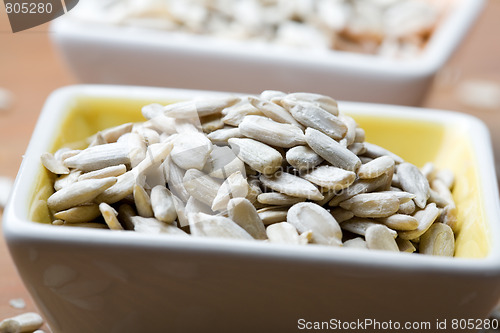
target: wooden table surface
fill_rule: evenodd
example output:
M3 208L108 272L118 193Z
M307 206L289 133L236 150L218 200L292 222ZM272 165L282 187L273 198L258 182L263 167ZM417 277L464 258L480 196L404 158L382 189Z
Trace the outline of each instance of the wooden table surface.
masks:
M13 99L11 107L0 111L0 176L15 177L31 134L45 99L54 90L62 86L78 83L76 79L67 69L51 43L47 24L16 34L11 33L6 13L0 5L0 88L6 89L12 93ZM484 11L456 53L439 74L429 95L423 106L427 107L465 112L477 116L489 126L496 155L497 170L500 170L500 104L499 100L490 107L477 104L477 95L475 101L467 102L462 89L466 84L476 80L484 81L496 88L500 89L500 38L498 34L500 30L500 0L489 0ZM27 311L36 311L32 301L21 281L12 262L0 231L0 320ZM23 298L26 302L26 309L16 309L9 304L10 299Z

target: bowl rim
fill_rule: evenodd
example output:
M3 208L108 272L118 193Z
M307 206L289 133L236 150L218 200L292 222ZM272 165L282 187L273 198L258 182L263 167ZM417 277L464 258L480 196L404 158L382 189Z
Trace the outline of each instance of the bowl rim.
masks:
M153 29L120 26L78 21L74 19L71 13L62 16L52 21L50 27L52 39L61 46L68 40L109 45L113 47L118 45L132 48L136 50L140 47L153 48L158 51L181 55L185 53L194 54L203 54L205 58L210 57L226 58L232 61L268 62L287 65L292 68L296 66L324 69L329 68L340 68L356 72L390 75L394 77L403 77L407 76L420 77L434 74L449 59L481 12L487 0L456 0L454 6L434 31L422 54L414 58L398 60L353 52L347 52L331 50L304 50L273 45L272 43L251 43L247 41L223 40L219 38L207 36L198 36L188 33L164 31ZM127 33L123 33L125 27Z
M292 260L302 262L321 262L327 264L339 263L404 270L460 272L466 274L500 273L500 242L492 241L500 238L500 203L491 143L488 130L485 124L475 117L457 112L404 106L339 101L339 105L350 113L401 117L440 123L452 121L462 124L470 131L472 144L476 151L478 172L483 176L480 180L480 188L483 192L485 213L485 217L489 222L491 246L489 254L483 258L449 258L401 253L390 253L383 251L346 250L317 245L308 247L298 247L293 245L265 244L235 240L201 238L193 239L168 235L147 234L128 232L112 232L87 228L60 228L28 220L28 213L26 209L32 196L34 182L40 171L39 155L50 147L54 139L52 136L71 102L76 97L144 99L189 98L196 96L210 96L228 94L224 92L149 87L106 85L74 85L56 89L47 99L38 120L14 183L13 190L3 216L3 226L4 236L9 246L27 240L34 242L64 244L68 243L116 247L125 246L129 247L193 252L243 256L273 260ZM165 242L167 236L169 241Z

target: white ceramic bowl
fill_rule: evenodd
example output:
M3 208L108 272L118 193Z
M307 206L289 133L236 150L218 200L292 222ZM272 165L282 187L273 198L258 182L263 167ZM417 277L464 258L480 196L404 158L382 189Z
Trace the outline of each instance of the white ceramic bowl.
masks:
M45 201L52 191L48 176L38 159L42 152L53 151L63 144L81 139L104 127L140 118L140 106L146 103L188 98L213 93L207 92L156 88L83 85L56 90L47 100L25 155L9 202L4 213L3 229L11 254L23 280L53 332L288 332L307 327L315 321L376 323L429 323L434 329L437 321L446 321L450 332L454 319L480 319L486 317L500 297L500 210L490 142L486 127L474 117L457 113L396 106L340 102L341 110L353 116L366 131L368 141L381 144L414 163L434 161L438 167L450 167L456 174L454 193L459 213L460 230L457 236L456 259L413 254L334 248L316 245L296 246L213 239L177 238L173 236L54 226L46 223L49 219Z
M396 60L345 52L325 51L321 52L292 50L270 45L252 45L248 43L229 41L192 35L79 22L69 15L56 19L53 23L51 36L69 66L80 80L85 83L123 84L172 87L257 93L266 88L287 91L309 91L335 96L339 99L346 100L405 105L420 105L436 73L451 56L482 9L485 0L456 0L456 6L437 28L421 56L411 60Z

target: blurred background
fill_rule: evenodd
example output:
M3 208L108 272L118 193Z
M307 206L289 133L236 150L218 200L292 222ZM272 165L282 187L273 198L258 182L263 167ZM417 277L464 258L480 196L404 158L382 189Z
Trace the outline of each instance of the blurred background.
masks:
M57 88L68 85L81 83L62 60L61 56L51 42L49 24L45 24L25 31L13 34L5 11L0 7L0 178L0 184L15 178L25 150L41 109L48 95ZM431 108L457 111L473 115L484 121L489 128L495 153L497 176L500 168L500 39L497 35L500 30L500 0L488 0L484 9L464 40L448 62L438 73L427 96L421 106ZM35 310L28 294L22 284L8 255L3 239L0 236L0 319L30 310ZM25 309L16 309L8 302L16 298L23 298L27 303ZM273 89L273 87L263 87L263 89Z

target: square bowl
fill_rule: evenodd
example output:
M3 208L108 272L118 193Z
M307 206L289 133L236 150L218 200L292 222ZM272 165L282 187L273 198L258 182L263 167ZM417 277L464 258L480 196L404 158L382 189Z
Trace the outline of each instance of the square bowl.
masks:
M301 50L287 48L269 44L258 44L223 40L219 38L186 34L91 23L75 19L70 13L55 20L52 25L52 39L70 68L83 83L95 83L140 85L257 93L263 90L263 81L268 88L285 91L313 91L346 100L403 105L417 105L421 104L437 72L451 56L482 9L485 0L455 0L452 8L433 33L422 54L414 58L406 60L388 59L370 55L364 55L350 52Z
M391 323L433 325L446 320L450 330L453 321L463 318L485 318L495 306L500 296L500 210L490 140L485 125L474 117L453 112L406 107L359 103L339 102L339 109L353 117L366 131L367 141L382 145L418 166L432 160L440 168L449 168L457 175L453 194L459 211L455 258L447 258L415 254L335 248L317 245L308 247L204 238L178 238L174 236L51 226L46 201L53 191L48 173L40 163L40 154L83 139L104 128L126 122L142 120L141 106L154 102L166 103L206 95L213 95L219 92L125 86L81 85L59 89L49 97L43 109L26 152L3 218L4 234L12 257L25 284L54 332L151 332L157 330L176 332L286 332L311 327L316 322L337 325L344 322L371 325Z

